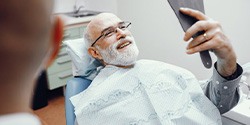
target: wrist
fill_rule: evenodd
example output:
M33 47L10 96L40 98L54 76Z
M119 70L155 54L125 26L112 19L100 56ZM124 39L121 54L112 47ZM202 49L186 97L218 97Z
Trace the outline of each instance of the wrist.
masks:
M227 80L233 80L237 78L241 75L243 71L242 67L238 64L236 64L236 71L234 71L231 75L225 76L226 75L223 76L219 71L217 67L217 63L218 63L217 61L214 65L214 66L216 70L220 76Z
M237 65L236 60L232 60L228 61L227 59L227 61L223 60L218 60L217 63L217 69L221 76L222 75L223 77L227 77L233 74L237 69Z

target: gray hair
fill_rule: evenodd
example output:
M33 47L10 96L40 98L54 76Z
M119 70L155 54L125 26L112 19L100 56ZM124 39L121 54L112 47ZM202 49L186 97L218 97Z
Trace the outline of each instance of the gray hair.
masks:
M84 30L84 35L83 35L85 43L87 49L91 47L92 43L94 43L94 42L91 38L89 31L89 27L86 27L85 32ZM98 60L100 59L95 58L97 60L104 65L104 64L103 60ZM94 58L94 57L88 53L88 54ZM95 46L98 47L100 46Z
M87 49L90 48L92 43L94 42L91 38L89 32L89 27L87 26L84 32L84 37L83 35L86 46Z

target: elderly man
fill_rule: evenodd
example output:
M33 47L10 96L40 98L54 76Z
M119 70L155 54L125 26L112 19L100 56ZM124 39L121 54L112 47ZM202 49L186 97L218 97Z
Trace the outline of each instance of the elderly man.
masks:
M199 21L187 30L184 37L184 41L189 41L194 34L199 31L205 31L206 35L202 35L190 41L187 47L187 53L191 54L205 50L212 50L217 57L217 61L214 65L214 70L212 78L206 84L200 85L195 77L187 70L168 64L161 62L146 60L142 60L136 61L139 52L134 39L131 33L128 29L131 23L123 21L113 14L107 13L103 13L98 15L88 24L85 35L87 42L89 54L103 63L105 67L100 72L92 82L87 90L71 98L72 103L75 107L75 112L78 124L82 125L86 124L91 125L105 124L106 125L181 125L222 125L220 114L225 113L237 104L239 97L237 87L242 73L242 69L236 62L236 55L229 40L224 34L219 23L214 21L200 12L192 9L183 8L179 10L185 14L197 18Z
M37 78L40 72L50 64L56 56L58 52L62 36L63 26L61 19L51 17L53 4L52 0L2 0L0 3L0 56L1 59L0 64L1 73L0 71L0 79L1 83L0 92L0 125L40 125L40 122L36 116L31 113L30 105L32 100L33 90Z

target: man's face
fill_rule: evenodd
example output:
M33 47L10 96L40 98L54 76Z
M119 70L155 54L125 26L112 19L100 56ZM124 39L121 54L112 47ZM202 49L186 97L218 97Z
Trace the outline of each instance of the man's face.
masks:
M139 52L134 39L131 33L125 26L129 24L122 21L116 16L112 14L105 14L100 16L102 17L95 22L96 21L92 22L96 25L95 26L91 32L93 35L93 40L95 40L100 36L103 34L105 35L99 39L94 45L99 52L101 56L101 57L106 64L110 64L120 66L128 66L134 64L137 58Z
M11 83L16 81L23 82L24 78L36 77L33 75L36 74L38 68L41 64L48 50L50 38L50 34L51 22L50 15L52 3L48 0L3 0L0 4L0 59L1 57L0 66L1 71L0 75L0 79L7 82Z

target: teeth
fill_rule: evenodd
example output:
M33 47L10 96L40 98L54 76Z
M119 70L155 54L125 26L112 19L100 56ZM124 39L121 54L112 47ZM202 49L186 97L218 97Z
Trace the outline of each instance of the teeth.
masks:
M131 43L127 42L123 44L119 47L120 49L130 44Z

